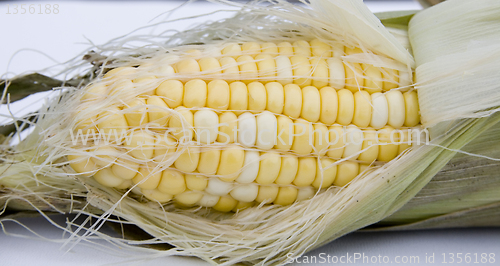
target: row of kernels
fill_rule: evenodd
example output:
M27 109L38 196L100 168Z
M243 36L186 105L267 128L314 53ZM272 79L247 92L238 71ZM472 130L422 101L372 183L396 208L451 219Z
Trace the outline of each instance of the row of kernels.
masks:
M184 176L182 172L186 172L186 178L189 189L194 190L200 190L208 188L213 195L225 190L222 184L226 184L226 189L230 189L230 183L223 183L233 181L246 184L255 182L259 184L275 184L286 185L293 184L297 186L307 186L312 184L319 189L321 179L323 183L322 187L330 186L334 182L337 171L333 160L326 158L321 159L321 165L317 165L317 159L313 157L297 157L293 155L287 155L283 156L276 152L261 152L250 150L245 151L236 146L222 150L205 150L199 157L194 153L184 153L192 157L179 157L174 164L176 170L167 169L162 172L152 165L140 165L129 160L115 159L117 161L109 163L99 171L95 159L83 160L75 156L68 158L72 161L71 165L75 171L83 173L93 172L95 179L104 185L111 187L120 186L124 180L131 180L142 189L153 189L162 184L168 185L161 191L174 195L182 192L186 187L178 185L171 185L178 181L184 184ZM215 175L220 176L209 182L200 176ZM191 165L198 165L193 169L185 169ZM325 171L320 170L327 166Z
M217 116L216 112L209 110L202 110L195 113L200 115L200 120L187 121L187 125L193 125L195 134L188 135L188 140L196 139L200 143L211 144L221 140L228 142L220 142L226 144L235 142L247 148L255 147L262 150L269 150L274 148L281 151L291 151L300 155L315 154L323 155L327 153L333 158L349 156L361 150L361 144L366 137L365 133L375 132L394 131L392 127L387 126L377 131L368 127L362 130L352 124L346 127L339 125L328 126L321 124L314 124L302 119L293 120L285 116L276 116L268 111L255 115L247 112L238 116L234 115ZM357 143L358 148L354 149L356 152L351 152L352 148L349 143ZM223 124L219 117L230 117ZM377 139L373 139L372 145L377 144ZM345 145L349 151L343 150ZM398 131L394 134L399 135Z
M229 153L232 157L220 158L225 154L215 150L211 150L209 155L215 155L204 163L199 159L204 157L191 154L194 159L187 161L187 156L181 164L176 164L176 168L181 171L192 170L186 173L192 173L200 175L218 175L220 180L226 182L235 181L239 183L250 183L255 182L259 184L270 184L274 183L283 185L292 184L299 186L304 186L312 184L316 186L320 168L315 157L298 157L294 155L282 155L276 152L261 152L250 150L246 150L242 153ZM409 147L407 144L397 145L383 141L381 146L373 145L366 147L366 141L362 147L368 149L360 154L365 162L370 163L377 159L381 161L388 161L394 158L403 151L402 146ZM328 180L334 181L336 170L335 161L330 158L323 158L321 167L327 167L326 172L329 176ZM203 165L209 162L212 163L212 167L191 167L189 170L186 166L195 166L196 164ZM353 178L357 172L353 175L347 175L348 171L343 171L341 175L343 180L347 176ZM350 157L348 161L342 161L340 165L356 163ZM215 184L208 187L225 190L220 184ZM223 168L229 169L228 164L230 161L235 163L229 171ZM326 182L327 186L331 185Z
M191 80L184 85L178 80L169 80L162 83L156 90L156 95L145 98L138 97L123 108L124 116L118 106L104 112L97 117L81 123L77 129L87 126L95 120L99 121L98 128L103 129L120 129L139 126L150 122L162 126L166 125L170 115L169 108L192 108L207 107L219 110L249 110L255 112L267 110L277 114L282 113L293 118L301 117L311 122L319 121L328 125L335 123L346 125L353 123L359 127L365 127L370 126L378 129L388 124L396 129L403 126L412 127L419 123L418 97L415 91L402 92L394 90L385 94L375 93L371 95L364 91L359 91L355 93L345 89L337 91L330 87L324 87L319 90L315 87L309 86L302 89L295 85L291 84L284 86L276 82L269 83L265 85L259 82L252 82L248 86L240 82L234 82L230 84L221 80L213 80L207 84L201 80Z
M162 203L168 202L173 199L177 203L183 206L189 207L194 206L212 207L217 210L226 212L252 206L259 203L286 205L313 197L318 190L310 186L305 187L283 186L249 184L245 184L234 187L229 193L221 195L215 194L211 194L209 190L203 191L186 189L182 192L174 195L163 192L161 189L141 189L142 194L148 199ZM238 204L239 208L235 208Z
M290 84L283 86L276 82L264 84L260 82L253 82L247 85L241 82L234 82L230 84L221 80L213 80L207 84L203 81L196 79L187 82L184 86L180 81L170 80L163 82L156 91L157 96L150 96L148 100L136 99L127 107L133 109L125 116L132 126L143 124L152 119L162 124L161 115L169 117L164 108L199 108L206 107L218 110L225 110L261 112L267 110L277 114L283 114L293 118L303 118L311 122L321 122L328 125L335 123L346 125L353 123L359 127L366 127L370 126L378 129L388 124L396 129L403 126L412 127L419 123L418 97L415 91L402 92L394 90L384 94L380 93L369 94L365 91L352 92L346 89L336 90L330 87L324 87L320 89L310 86L301 89L297 85ZM144 104L158 106L156 114L147 116L141 113L145 108L136 107ZM165 104L160 102L160 98L164 100ZM113 116L111 120L117 120Z
M298 201L304 200L313 197L316 192L313 188L309 187L300 188L290 187L281 187L263 186L258 189L257 195L253 201L239 201L230 195L217 196L195 191L187 191L181 194L174 196L174 199L179 205L188 207L197 206L210 207L218 211L225 212L242 210L253 206L262 202L269 204L288 205Z
M221 51L222 55L237 57L241 55L250 55L254 56L260 54L267 54L276 55L276 54L289 56L298 55L310 57L310 56L327 57L333 57L331 56L339 57L344 55L344 46L338 42L331 46L320 40L316 39L309 42L302 40L296 41L292 43L290 42L281 42L277 44L272 42L262 43L250 42L246 42L242 44L232 43L227 43Z
M254 57L247 55L240 56L235 59L231 57L223 57L219 59L213 57L196 60L192 58L183 59L175 65L176 73L185 76L204 74L207 78L222 77L226 80L240 80L247 84L258 79L264 82L277 81L283 85L294 84L304 87L312 85L318 87L331 86L339 89L345 88L354 92L364 89L370 93L388 91L401 86L406 87L412 83L399 84L399 71L395 69L375 67L374 65L345 62L340 58L335 57L327 58L311 58L299 55L292 56L260 54Z
M368 128L362 130L352 124L346 127L340 125L326 126L322 124L313 124L302 119L292 120L284 116L277 116L267 111L256 115L246 112L237 117L231 112L226 112L220 115L211 110L203 110L195 111L194 116L191 111L186 109L184 116L184 129L181 123L173 124L177 119L170 119L170 129L175 137L186 137L185 141L192 141L196 139L198 144L213 144L217 142L225 144L235 142L247 148L255 147L264 150L276 149L282 151L290 151L300 155L317 154L322 155L326 154L333 159L346 158L357 154L364 158L378 158L371 156L366 156L367 153L373 154L378 142L377 135L387 132L399 140L401 130L396 131L391 127L385 127L379 130ZM163 138L141 130L130 131L124 146L129 154L140 160L150 160L164 154L165 144ZM199 147L190 147L178 160L182 161L184 154L191 163L186 166L183 171L190 172L196 169ZM168 147L175 145L177 141L169 136L168 141ZM368 147L373 147L366 151L361 151ZM384 160L380 154L378 160ZM156 147L160 149L155 153Z

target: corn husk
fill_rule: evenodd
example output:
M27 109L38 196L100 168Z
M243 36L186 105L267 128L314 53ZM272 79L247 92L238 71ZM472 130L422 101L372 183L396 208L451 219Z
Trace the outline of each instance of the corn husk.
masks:
M459 3L451 2L445 3L416 16L409 25L409 35L413 40L415 58L418 64L417 75L429 80L429 84L423 81L419 87L419 100L435 109L429 113L447 116L444 120L453 121L454 116L483 116L497 111L498 101L493 95L491 99L482 99L480 95L484 95L497 89L498 85L491 79L495 77L494 73L498 66L490 65L498 63L498 45L494 44L498 37L494 32L498 25L491 17L498 16L498 7L491 1L483 1L483 5L476 6L466 2ZM500 136L497 125L470 143L445 166L421 192L399 211L374 226L375 230L393 230L479 226L498 226L499 182L498 172L500 164L497 144ZM453 109L438 111L438 102L426 103L426 93L436 97L451 99L455 97L462 99L463 95L469 94L467 101ZM453 122L442 123L432 128L434 134L445 131ZM458 80L449 84L458 84L452 94L441 81ZM456 21L450 16L456 12L462 12L463 19ZM467 108L481 106L483 110L470 112ZM404 14L394 21L404 24ZM450 43L450 39L463 39L463 43L455 41ZM478 13L484 14L477 17L469 15ZM426 123L434 123L432 118L427 119ZM456 27L461 31L451 30ZM433 23L427 23L427 21L432 19ZM436 38L431 39L432 33Z
M97 218L96 222L80 229L87 231L84 235L72 234L69 240L76 243L93 233L113 215L139 227L152 236L151 240L126 245L119 239L107 238L122 248L138 249L137 244L170 243L174 248L167 251L159 251L155 256L181 255L198 257L214 264L285 264L289 259L286 254L300 255L350 232L377 222L394 213L409 201L467 144L499 123L500 115L495 112L499 104L500 91L493 90L496 78L488 67L496 65L479 49L462 49L475 39L485 37L480 34L464 36L458 41L451 37L437 38L443 30L449 30L455 20L475 21L485 10L471 9L465 0L448 1L455 10L446 16L451 23L433 26L432 20L439 12L432 9L416 14L409 24L410 41L416 60L405 48L359 0L314 1L304 9L279 0L275 6L243 5L241 12L231 19L200 26L192 30L169 36L167 45L163 48L175 55L176 51L168 45L202 42L208 47L216 39L236 41L262 41L293 40L304 38L339 39L382 54L408 68L417 67L417 90L421 99L421 108L425 126L430 128L432 139L429 145L416 146L398 158L359 177L344 188L332 188L318 194L311 199L298 202L290 206L261 206L247 209L235 214L223 214L200 208L180 209L170 204L162 206L152 203L144 203L126 193L100 186L95 180L78 176L67 167L66 155L75 151L64 145L63 130L73 125L72 116L64 115L81 97L76 88L70 88L43 111L33 133L15 147L3 147L0 182L4 188L2 197L6 203L14 198L28 203L29 207L42 211L50 209L58 210L54 199L72 203L74 196L85 198L89 206L61 204L59 211L85 213ZM117 46L124 46L121 54L110 54L110 60L117 66L130 64L159 51L142 47L127 47L124 40L117 40L102 48L104 52L115 51ZM473 96L464 86L475 87L479 82L476 78L481 78L481 94ZM445 52L433 45L432 40L439 40L439 46L453 45L456 49ZM476 30L480 26L492 27L494 20L480 24L470 23L466 26ZM490 1L487 9L498 10L500 5ZM240 25L243 19L253 21L252 25ZM484 45L494 50L496 43L490 42ZM463 77L463 71L471 71L472 75ZM468 64L471 59L476 62L471 69ZM412 221L405 217L395 222ZM36 203L29 196L39 198ZM450 116L449 109L456 111Z
M500 161L491 158L500 158L500 125L497 124L480 135L462 149L463 153L455 155L446 166L442 168L422 190L401 209L370 228L376 230L401 230L460 227L500 226L500 175ZM482 157L472 156L468 154L480 155Z
M500 134L497 125L482 134L463 149L463 153L458 154L409 202L402 208L395 213L376 224L366 230L402 230L458 227L499 226L499 191L498 184L500 180L498 174L500 165L496 158L500 158L497 145ZM386 27L391 27L408 30L408 23L416 12L408 11L390 12L377 14ZM441 5L439 9L434 9L434 16L439 18L436 23L442 25L450 30L457 25L455 20L446 20L446 12L452 13L456 10L447 5ZM439 40L427 40L423 44L436 48L435 57L439 53L444 53L448 46L441 44ZM468 31L464 34L469 34L471 22L469 21L457 27ZM418 29L423 35L433 31L432 26L424 30ZM483 28L476 31L484 34L488 29ZM427 51L421 51L423 55L427 56ZM482 27L488 27L488 23L484 23ZM474 38L476 42L482 38ZM470 92L477 93L476 89Z

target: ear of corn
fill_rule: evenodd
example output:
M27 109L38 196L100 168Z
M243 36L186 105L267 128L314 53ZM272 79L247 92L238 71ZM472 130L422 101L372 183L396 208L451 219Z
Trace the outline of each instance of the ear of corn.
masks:
M271 43L246 42L225 44L214 57L206 57L203 50L188 50L171 67L174 73L166 77L156 69L166 67L154 58L136 67L122 67L111 70L83 91L82 105L91 105L100 100L95 97L96 92L105 98L114 95L132 95L135 90L144 92L114 105L111 110L98 113L96 123L77 121L76 130L94 130L100 134L110 135L122 130L126 134L115 142L113 148L104 145L97 149L113 152L114 156L70 157L70 164L75 171L93 176L101 185L123 189L131 187L148 199L162 203L172 200L182 206L200 205L223 211L237 210L238 203L243 201L245 208L257 203L287 205L301 199L311 198L319 190L334 186L343 187L372 165L378 165L390 161L410 147L412 128L419 125L418 98L416 92L410 90L407 75L412 75L401 66L397 69L344 61L341 56L364 54L361 49L344 47L341 43L328 44L318 39L309 41L301 40L293 42ZM95 140L86 145L90 147L96 144ZM225 68L229 61L233 62L231 67ZM207 203L207 197L214 199Z
M358 0L322 1L318 0L301 8L279 0L268 8L248 5L233 18L206 25L168 37L167 44L158 49L150 48L161 42L151 40L151 46L130 49L101 63L107 69L82 90L69 90L47 108L37 123L36 130L5 156L1 177L3 187L22 188L44 197L56 189L59 196L74 192L85 196L90 206L98 208L82 210L98 214L104 213L96 226L112 214L138 226L154 237L156 243L172 243L177 248L162 254L195 255L212 263L285 264L289 253L297 256L352 231L381 220L402 207L453 157L457 150L500 120L491 102L498 98L498 90L477 97L489 105L489 111L476 104L470 105L469 94L452 93L464 71L458 71L450 62L456 63L461 70L470 70L462 64L473 56L482 55L472 69L481 70L494 64L495 52L486 57L476 49L451 51L444 60L434 53L428 58L422 50L415 53L417 65L411 55ZM439 26L434 25L433 39L418 31L419 27L428 28L439 15L426 16L424 10L410 26L411 44L424 43L427 50L457 41L452 38L439 39ZM434 134L430 145L395 144L390 140L408 140L413 134L396 130L418 128L435 124L430 130ZM450 5L460 6L448 17L472 21L480 14L468 11L483 5L460 0L449 0ZM79 131L100 134L100 145L93 137L85 143L72 143L71 138ZM482 83L487 92L493 87L489 74L484 81L465 76L471 89ZM319 140L334 140L342 131L354 133L353 138L326 144ZM109 54L128 42L121 39L102 47ZM482 23L470 23L469 27L493 25L496 19ZM412 88L412 73L416 66L416 94ZM487 9L499 10L498 2L489 2ZM447 91L453 102L438 96ZM447 109L457 109L456 116L449 116ZM433 117L427 106L435 102ZM465 37L458 42L469 44L472 39ZM176 46L179 42L205 44ZM459 111L462 103L469 104ZM240 24L250 19L251 24Z

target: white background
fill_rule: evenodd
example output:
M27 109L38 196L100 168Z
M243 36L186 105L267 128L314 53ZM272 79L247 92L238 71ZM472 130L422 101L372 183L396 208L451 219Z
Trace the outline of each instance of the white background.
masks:
M111 38L125 34L138 27L145 25L158 15L178 5L180 2L172 1L158 2L121 1L57 2L49 1L15 2L0 2L0 73L6 73L4 77L44 68L54 64L49 57L58 62L63 62L73 57L86 49L90 40L97 44L105 43ZM496 253L496 263L487 265L500 265L500 229L476 229L431 230L423 231L379 233L353 233L308 254L319 256L351 256L351 265L389 265L384 263L365 263L353 260L354 253L361 253L370 258L374 256L387 256L394 264L397 256L399 260L404 260L406 256L419 256L420 263L410 265L441 265L443 261L443 253ZM65 238L61 230L54 227L41 218L26 218L21 221L46 239L34 235L24 228L12 222L7 222L0 226L5 232L0 232L0 265L97 265L126 263L141 265L197 265L205 263L197 259L172 257L138 262L132 260L148 254L123 251L118 255L114 255L104 248L95 244L80 243L69 251L65 248L61 248ZM59 14L44 15L32 14L7 15L7 4L14 13L12 4L36 5L59 4ZM420 8L416 2L381 1L367 3L373 11L413 9ZM210 4L198 3L181 11L176 16L200 14L219 8ZM62 225L65 221L64 217L57 215L54 219ZM179 30L186 26L185 23L177 23L172 26ZM426 263L426 257L434 255L435 263ZM467 265L463 263L448 263L445 265ZM450 262L451 254L446 254L446 261ZM214 18L221 18L224 14L220 14ZM24 102L23 107L31 104Z

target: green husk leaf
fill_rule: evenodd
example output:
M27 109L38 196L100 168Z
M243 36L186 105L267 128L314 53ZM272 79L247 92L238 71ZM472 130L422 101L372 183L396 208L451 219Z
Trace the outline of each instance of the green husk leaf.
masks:
M407 29L409 22L414 15L421 10L409 10L407 11L397 11L383 12L375 13L375 14L380 20L384 26L398 28Z
M14 102L36 93L51 90L54 88L62 86L64 82L38 73L34 73L14 78L15 79L10 80L0 80L0 90L6 93L10 94L10 102Z
M452 228L471 227L485 227L500 226L500 204L499 202L486 205L473 207L464 210L448 213L430 218L408 223L404 223L397 225L384 226L384 221L374 226L362 230L367 231L394 231L409 230L432 229Z

